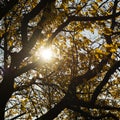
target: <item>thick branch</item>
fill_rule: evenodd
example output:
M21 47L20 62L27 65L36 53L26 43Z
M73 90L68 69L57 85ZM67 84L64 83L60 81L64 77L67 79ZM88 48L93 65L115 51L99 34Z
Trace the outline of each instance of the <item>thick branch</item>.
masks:
M3 77L3 80L0 84L0 120L4 120L4 112L6 104L11 96L14 90L13 86L14 82L14 78L13 78L12 74L9 73L7 74Z
M31 69L35 68L35 67L43 65L42 61L38 61L40 60L36 61L25 66L17 70L13 70L14 75L13 73L14 77L14 78L21 75L22 74L30 70Z
M18 67L19 65L25 57L29 56L29 53L30 51L34 46L38 39L40 39L42 35L41 32L42 31L41 26L45 21L44 15L39 22L38 21L37 27L34 31L30 39L28 41L27 38L27 29L29 20L30 20L36 16L39 12L45 8L47 4L54 2L56 0L48 0L50 1L46 0L41 0L41 2L29 13L25 15L22 21L21 32L22 30L22 39L23 49L18 53L13 54L12 59L12 66L14 66Z
M118 107L111 106L105 105L95 104L91 104L91 102L87 102L83 100L80 100L78 98L74 99L70 104L69 102L69 106L75 106L79 108L80 107L84 107L93 109L106 110L113 110L120 111L120 108Z
M81 117L82 115L85 119L90 120L100 120L104 118L108 118L106 119L113 118L114 120L118 120L120 119L113 114L111 113L110 112L104 115L103 113L103 115L95 116L92 115L88 112L84 111L77 107L77 108L73 106L68 108L70 109L81 114Z
M77 85L84 83L85 78L87 80L89 80L100 72L104 66L107 62L109 58L111 55L110 55L108 56L100 62L98 66L92 70L88 71L88 72L81 76L76 77L72 79L68 89L68 91L63 99L61 100L60 105L59 107L59 103L53 108L44 115L38 119L36 120L46 120L48 116L51 116L52 119L49 120L51 120L57 116L61 111L69 105L73 105L70 103L74 102L73 104L77 103L76 102L74 98L75 98L73 94L70 93L73 93L76 88ZM83 103L84 105L87 103ZM58 110L57 108L58 105ZM72 99L69 99L70 98Z
M115 0L113 10L112 15L115 15L116 13L117 6L118 2L118 0ZM113 30L115 26L115 17L112 18L112 22L111 29Z
M86 17L74 16L69 16L67 20L67 21L60 25L57 29L48 40L50 44L52 41L59 32L63 30L63 28L65 28L70 22L75 21L98 21L112 19L119 16L120 14L120 12L118 12L118 13L106 16L90 17Z
M110 35L104 35L107 43L110 44L112 44L112 40ZM116 11L118 0L115 0L112 14L114 16L116 13ZM115 24L115 17L113 17L112 20L111 29L114 30Z
M0 8L0 20L14 7L18 2L20 0L9 0L11 1L7 2L7 4L3 7Z
M54 106L55 107L51 109L45 114L39 118L35 119L38 120L48 120L46 119L52 120L56 117L57 117L58 114L63 110L64 110L65 106L66 108L67 103L65 97L58 103L58 104Z
M29 13L24 15L24 17L21 24L22 40L23 47L26 43L27 44L28 39L27 38L27 32L28 22L32 19L43 9L44 9L48 2L48 0L41 0L41 2Z
M119 16L120 14L120 12L118 12L118 13L106 16L90 17L86 17L74 16L70 16L68 19L71 21L69 22L76 21L98 21L111 19Z
M110 77L116 70L116 68L117 70L119 66L120 68L120 61L117 61L108 71L105 76L103 80L96 88L93 94L91 99L91 103L94 104L103 87L105 86L108 81Z
M70 20L68 19L67 21L60 25L57 29L48 40L48 44L49 43L54 39L57 34L63 30L63 28L64 28L69 24Z
M74 77L71 81L71 85L69 86L74 86L75 84L75 87L79 85L79 84L83 84L85 79L86 81L87 79L87 81L94 77L101 71L108 61L111 55L107 55L109 56L105 56L107 57L103 59L94 69L90 70L89 70L84 74L80 76ZM73 85L73 83L74 83L74 84ZM70 89L70 88L69 87L69 89Z
M28 41L27 36L27 32L28 22L32 19L37 15L39 14L39 12L45 8L47 4L52 4L50 3L55 2L55 0L41 0L39 4L29 13L23 16L25 17L23 18L21 27L22 37L23 47L25 43L26 45L27 39Z

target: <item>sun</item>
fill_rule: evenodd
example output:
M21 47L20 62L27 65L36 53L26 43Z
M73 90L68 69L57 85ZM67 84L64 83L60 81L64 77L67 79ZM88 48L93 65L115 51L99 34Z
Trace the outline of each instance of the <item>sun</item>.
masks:
M53 50L52 52L51 48L40 47L37 51L36 54L37 57L43 59L45 61L50 61L52 59L53 55Z
M51 60L52 56L52 54L53 54L51 49L49 48L44 49L46 48L42 49L41 50L41 57L45 60Z

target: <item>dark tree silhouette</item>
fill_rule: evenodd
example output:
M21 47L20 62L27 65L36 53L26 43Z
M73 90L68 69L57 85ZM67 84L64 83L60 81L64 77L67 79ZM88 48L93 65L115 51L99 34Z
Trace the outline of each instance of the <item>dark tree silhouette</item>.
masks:
M25 0L21 1L15 0L4 0L0 2L0 80L0 120L9 119L13 120L18 118L22 119L51 120L55 118L64 119L89 119L87 120L112 119L119 120L120 112L119 93L120 81L120 39L119 41L120 33L119 29L120 27L120 15L119 0L103 1L105 0L92 0L94 1L86 0L39 0ZM48 48L50 47L55 52L51 61L43 59L41 53L43 51L38 49L42 46Z

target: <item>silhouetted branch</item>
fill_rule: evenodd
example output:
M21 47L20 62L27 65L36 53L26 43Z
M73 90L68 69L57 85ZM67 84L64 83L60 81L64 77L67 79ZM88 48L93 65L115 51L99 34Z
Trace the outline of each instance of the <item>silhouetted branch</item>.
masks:
M20 113L22 114L18 115L11 119L9 120L14 120L26 114L26 112L23 112L25 113Z
M78 16L69 16L67 20L65 21L67 22L62 23L57 29L51 36L48 40L49 43L53 42L52 41L59 32L63 30L63 28L65 28L70 22L75 21L80 21L78 22L85 21L98 21L112 19L119 16L120 14L120 12L118 12L118 13L106 16L90 17L86 17Z
M6 2L8 3L4 6L0 8L0 20L14 7L18 2L20 0L9 0L9 2Z
M94 92L91 99L91 103L94 104L98 96L102 89L107 83L110 77L116 70L117 69L120 67L120 61L117 61L108 71L105 76L102 82L98 85L94 91Z

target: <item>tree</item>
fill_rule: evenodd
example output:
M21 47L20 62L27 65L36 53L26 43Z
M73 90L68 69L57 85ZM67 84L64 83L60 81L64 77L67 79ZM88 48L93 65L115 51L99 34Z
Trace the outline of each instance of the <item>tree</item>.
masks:
M66 119L94 119L92 120L104 119L119 120L120 112L119 93L120 81L120 43L119 39L120 35L120 21L119 23L120 15L119 0L67 0L25 0L21 1L15 0L2 0L0 3L0 76L0 120L9 119L35 119L39 120ZM41 52L43 52L41 48L52 49L54 53L52 60L44 60Z

